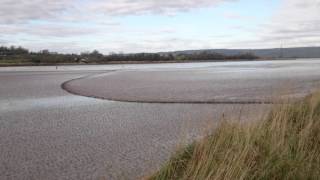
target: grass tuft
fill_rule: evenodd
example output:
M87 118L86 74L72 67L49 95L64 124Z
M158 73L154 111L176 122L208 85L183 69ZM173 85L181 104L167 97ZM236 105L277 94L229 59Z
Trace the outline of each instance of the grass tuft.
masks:
M155 174L148 179L152 180L184 179L201 180L210 179L214 180L227 179L265 180L274 179L309 179L311 180L320 178L320 93L315 93L301 101L292 104L276 105L267 117L259 121L245 123L228 121L223 121L213 133L213 134L180 150Z

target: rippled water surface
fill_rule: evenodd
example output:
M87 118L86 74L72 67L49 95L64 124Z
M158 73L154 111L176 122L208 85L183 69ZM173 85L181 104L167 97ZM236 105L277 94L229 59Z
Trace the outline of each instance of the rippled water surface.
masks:
M142 73L155 72L161 77L161 72L182 74L189 72L194 72L194 80L203 79L209 80L219 74L225 86L234 84L235 80L248 80L259 77L261 81L267 81L271 77L288 78L293 81L297 78L311 80L316 84L320 79L320 60L305 59L307 60L282 61L195 63L120 65L99 65L59 66L57 70L55 66L21 67L0 67L0 179L97 179L103 177L107 179L135 179L157 169L169 156L176 148L178 143L201 137L203 130L219 121L223 113L228 117L233 117L245 120L261 115L268 109L270 105L190 104L166 104L130 103L102 100L70 94L61 88L61 84L74 79L92 76L102 76L107 73L119 73L131 71ZM183 76L172 76L172 79L183 79ZM268 72L273 75L265 76ZM238 94L244 93L239 90ZM301 80L302 85L306 84Z

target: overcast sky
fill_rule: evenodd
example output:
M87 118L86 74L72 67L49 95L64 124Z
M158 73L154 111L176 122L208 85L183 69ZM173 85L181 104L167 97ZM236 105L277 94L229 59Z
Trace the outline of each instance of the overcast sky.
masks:
M16 45L25 47L35 51L46 49L53 51L68 53L72 52L77 53L96 49L104 53L117 52L154 52L193 49L224 48L260 48L279 47L282 43L284 47L305 46L320 46L320 0L0 0L0 45Z

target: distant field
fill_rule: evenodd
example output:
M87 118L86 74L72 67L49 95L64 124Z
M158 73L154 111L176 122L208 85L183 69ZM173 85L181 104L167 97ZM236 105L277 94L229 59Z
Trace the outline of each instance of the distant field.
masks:
M0 61L0 65L6 65L6 64L8 65L13 64L11 65L18 64L31 64L33 63L29 60L25 59L18 59L20 60L14 59L1 59Z

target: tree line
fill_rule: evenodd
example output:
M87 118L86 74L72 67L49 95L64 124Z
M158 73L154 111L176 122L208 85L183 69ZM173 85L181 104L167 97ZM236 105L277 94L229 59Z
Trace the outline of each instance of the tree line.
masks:
M257 59L258 57L251 53L247 53L230 56L225 55L217 53L210 51L204 51L196 53L138 53L130 54L116 53L112 53L108 55L105 55L96 50L89 52L85 52L78 54L66 54L51 52L48 50L44 50L37 52L33 52L25 48L12 46L8 47L0 46L0 63L8 63L17 64L21 63L44 64L76 63L91 63L100 64L114 62L148 62L171 61L189 61L196 60L194 61L217 60L225 60L246 59L248 60Z

